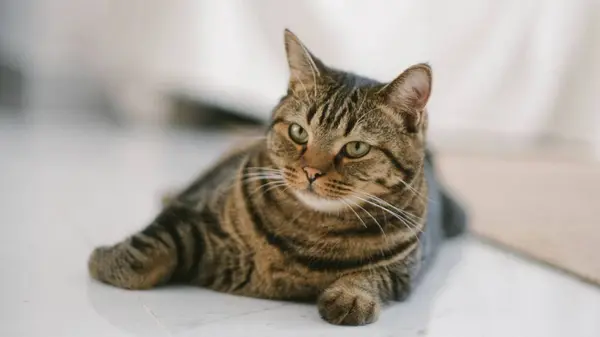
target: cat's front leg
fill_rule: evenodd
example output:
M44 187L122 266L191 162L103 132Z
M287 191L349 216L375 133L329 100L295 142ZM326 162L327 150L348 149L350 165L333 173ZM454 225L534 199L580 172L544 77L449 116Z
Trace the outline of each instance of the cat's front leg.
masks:
M402 265L371 269L342 276L322 292L318 299L318 309L321 317L329 323L341 325L363 325L375 322L378 318L383 303L391 300L400 301L405 299L410 294L411 284L408 269Z
M89 271L92 277L98 280L121 288L132 289L148 289L171 280L188 282L198 278L205 245L203 233L200 227L200 215L194 210L179 206L173 206L165 208L147 228L112 246L97 247L92 253L88 262Z

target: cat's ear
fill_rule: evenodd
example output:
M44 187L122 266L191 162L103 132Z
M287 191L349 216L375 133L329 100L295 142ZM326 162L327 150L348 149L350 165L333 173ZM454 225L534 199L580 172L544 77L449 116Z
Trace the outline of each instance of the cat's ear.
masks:
M386 104L404 117L411 124L410 127L417 129L420 124L424 121L425 107L429 99L431 93L432 79L432 72L431 68L428 64L422 63L410 67L390 83L384 86L380 91Z
M294 91L303 90L311 90L315 87L320 76L322 76L325 70L325 67L321 61L310 53L310 52L302 43L297 36L287 29L286 29L284 34L286 51L290 74L289 83L289 88Z

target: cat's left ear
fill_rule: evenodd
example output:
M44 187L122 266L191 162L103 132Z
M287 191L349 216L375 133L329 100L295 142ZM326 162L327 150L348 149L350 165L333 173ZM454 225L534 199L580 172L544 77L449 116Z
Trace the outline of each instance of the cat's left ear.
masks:
M285 46L290 73L289 86L293 91L297 92L301 90L312 90L316 86L318 79L325 73L325 67L321 61L310 53L310 52L302 43L297 36L287 29L286 29L284 34L285 38Z
M430 66L424 62L410 67L399 76L380 90L380 93L388 106L407 119L411 125L408 126L416 128L424 121L425 107L429 99L431 93L432 79L432 71Z

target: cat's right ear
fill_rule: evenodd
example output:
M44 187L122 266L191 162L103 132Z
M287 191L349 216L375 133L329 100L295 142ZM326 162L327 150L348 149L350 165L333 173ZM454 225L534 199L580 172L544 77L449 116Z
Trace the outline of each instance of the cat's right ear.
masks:
M290 72L289 85L289 89L294 92L298 92L302 90L306 91L315 89L319 78L325 73L325 67L321 61L310 53L310 52L302 43L297 36L287 29L286 29L284 33L286 54Z
M408 130L412 132L418 131L426 120L426 112L425 107L430 97L432 84L432 71L430 66L424 62L410 67L394 80L386 85L378 92L382 95L385 102L400 116L404 118Z

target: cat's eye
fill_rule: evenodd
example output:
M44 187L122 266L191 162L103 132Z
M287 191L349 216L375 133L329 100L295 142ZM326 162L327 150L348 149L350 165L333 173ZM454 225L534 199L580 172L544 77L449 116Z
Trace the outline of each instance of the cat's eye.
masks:
M347 157L354 158L359 158L365 156L370 150L371 146L368 144L363 142L355 141L354 142L350 142L345 145L344 148L344 152Z
M299 144L306 144L308 140L308 132L298 124L295 123L290 125L289 130L288 130L290 138L295 142Z

